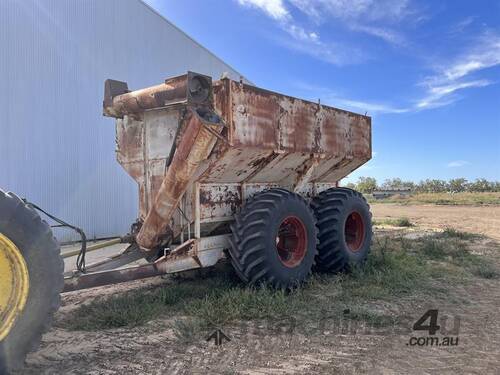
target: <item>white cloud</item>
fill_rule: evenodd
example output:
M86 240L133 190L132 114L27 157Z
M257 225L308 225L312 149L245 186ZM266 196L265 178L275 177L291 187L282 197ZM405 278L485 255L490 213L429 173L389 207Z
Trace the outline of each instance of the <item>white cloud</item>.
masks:
M456 91L468 88L484 87L495 83L485 79L479 79L467 80L468 77L477 73L482 70L500 65L500 36L489 32L480 37L476 42L472 48L458 56L451 64L448 62L438 69L437 74L426 78L420 85L427 87L427 95L416 104L416 108L433 108L451 103L459 98L453 95Z
M401 21L414 13L410 6L409 0L289 0L295 7L308 16L319 25L329 19L333 18L343 23L344 26L352 31L364 33L381 39L389 43L399 45L404 44L404 37L399 33L393 30L388 26Z
M282 21L287 19L290 17L289 13L282 0L238 0L238 4L245 6L257 8L265 12L269 16L274 19Z
M292 39L288 39L276 37L276 40L284 46L290 49L315 58L319 60L339 66L358 63L366 59L365 55L362 51L331 42L327 43L313 36L305 37L307 36L301 37L297 36Z
M456 101L457 97L450 96L457 91L465 89L467 88L484 87L489 85L493 83L488 80L474 80L476 81L460 82L454 82L440 86L433 86L431 85L428 89L428 95L420 100L415 104L417 109L431 108L435 108L450 104Z
M362 32L379 38L391 44L397 45L401 45L405 44L405 40L403 36L398 33L386 28L370 26L362 25L351 25L351 30Z
M398 107L392 105L352 100L344 99L336 99L337 103L347 108L351 108L356 110L365 111L372 114L398 114L423 110L428 109L432 109L449 105L453 103L459 99L459 97L453 94L458 91L463 89L484 87L493 84L493 82L486 80L474 80L476 81L460 82L456 82L445 85L433 87L429 87L425 96L417 101L414 105Z
M469 16L465 18L461 20L461 21L450 27L449 33L452 34L459 34L464 32L468 27L474 23L477 18L477 16Z
M323 41L317 31L306 29L297 23L286 6L283 0L273 0L269 1L263 0L237 0L240 5L257 9L263 12L269 17L276 21L279 27L288 34L292 38L281 38L277 36L272 37L288 48L313 57L326 62L338 65L351 64L359 62L363 59L364 54L353 48L336 43Z
M484 87L493 84L491 81L483 79L463 82L453 82L439 86L431 86L427 87L425 95L413 104L402 106L396 106L392 104L350 99L343 96L327 88L310 85L298 82L294 86L307 93L310 98L312 93L319 96L325 104L346 109L371 115L386 114L398 114L421 111L441 107L452 104L460 98L454 94L458 91L470 88L475 88Z
M341 24L349 30L366 34L379 38L390 44L403 45L405 40L400 34L383 25L370 25L369 22L390 22L404 18L408 12L408 0L281 0L236 0L241 6L260 10L270 18L277 22L278 26L292 38L285 39L274 36L280 43L293 50L306 54L323 61L337 65L354 64L364 60L367 54L358 49L336 42L324 41L320 36L317 30L308 30L297 22L290 10L290 4L318 24L322 22L325 17L334 18Z
M446 85L441 86L431 87L430 90L431 94L435 95L439 97L450 94L458 90L466 88L475 87L483 87L492 83L487 80L477 80L475 81L466 82L458 83L454 83Z
M328 101L334 106L340 106L340 107L369 114L369 115L374 114L404 113L411 110L408 108L399 108L391 106L386 104L369 102L354 100L339 98L332 98Z
M458 167L462 167L468 165L472 164L471 163L467 161L461 160L455 160L457 161L452 161L447 164L447 167L452 168Z
M449 67L443 69L441 77L435 77L439 80L440 79L452 81L462 78L470 74L480 70L500 65L500 36L489 33L480 38L478 45L469 52L460 57L456 62Z
M339 93L325 87L308 84L300 81L297 81L292 84L299 90L301 96L307 97L311 100L315 101L319 98L324 104L364 114L365 112L369 115L379 114L402 113L410 111L408 108L399 108L384 103L380 103L365 101L348 99Z
M325 42L316 30L308 30L299 24L292 14L290 4L318 24L332 17L349 30L374 36L394 45L401 46L406 44L405 38L390 27L396 24L420 18L408 0L241 0L237 0L240 5L258 9L277 22L281 29L285 31L288 37L272 36L288 48L332 64L341 65L359 63L367 58L364 51L336 42ZM405 105L397 105L349 99L338 96L325 89L332 105L338 105L348 109L374 114L389 113L404 113L425 110L450 105L461 98L456 92L472 88L478 88L490 85L495 82L472 76L480 71L500 64L500 36L488 31L475 41L474 45L456 58L447 61L435 70L436 74L426 77L419 85L425 89L420 97ZM470 19L463 22L464 27L474 20Z
M321 43L318 33L314 32L309 32L297 25L291 23L284 25L285 31L286 31L295 39L300 41L307 42L320 45Z
M378 114L399 113L409 112L410 108L402 108L396 107L383 103L378 103L366 101L348 99L343 95L328 88L309 84L301 81L297 81L292 84L300 91L303 96L315 101L320 98L322 103L332 106L363 113L367 112L368 115Z
M411 9L409 0L290 0L291 3L301 11L317 21L322 22L327 16L350 21L354 20L375 21L388 21L397 22L414 12Z

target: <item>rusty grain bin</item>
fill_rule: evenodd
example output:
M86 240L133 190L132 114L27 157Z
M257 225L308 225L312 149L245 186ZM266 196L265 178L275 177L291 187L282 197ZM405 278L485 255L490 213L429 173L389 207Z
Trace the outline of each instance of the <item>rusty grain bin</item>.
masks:
M349 189L337 188L337 182L371 158L371 121L369 117L276 93L225 78L215 82L209 77L190 72L185 75L165 80L161 85L130 92L125 82L108 80L105 85L104 114L116 118L117 159L130 176L138 182L140 215L136 240L149 259L176 257L181 251L192 256L182 267L191 268L210 266L224 256L224 249L228 249L233 265L243 280L253 283L264 282L279 286L289 286L306 278L315 262L318 269L337 270L364 259L369 249L371 226L368 206L360 194Z
M279 288L289 288L306 279L312 270L337 271L362 262L368 254L372 234L369 207L361 194L349 189L336 187L339 180L371 158L371 121L369 117L279 94L227 79L212 82L210 77L190 72L153 87L130 92L126 83L108 79L105 84L104 114L116 118L117 160L139 185L139 216L129 235L87 248L84 232L10 193L0 192L0 373L21 365L27 352L37 343L59 305L61 292L211 266L227 256L241 279L250 284L264 283ZM39 210L58 223L78 231L83 236L76 271L64 276L60 249L47 223L34 210ZM130 246L121 254L85 266L85 253L118 242L131 242ZM144 256L149 263L123 268L122 266Z

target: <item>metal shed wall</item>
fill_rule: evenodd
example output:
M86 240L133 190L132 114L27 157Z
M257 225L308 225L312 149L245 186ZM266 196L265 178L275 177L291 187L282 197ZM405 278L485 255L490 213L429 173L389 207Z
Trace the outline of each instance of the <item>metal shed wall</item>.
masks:
M107 237L125 233L137 215L138 196L136 183L127 176L116 161L114 151L115 141L114 120L102 116L103 83L106 77L126 81L131 89L157 84L167 77L182 74L189 70L206 74L218 79L224 71L237 80L240 74L190 38L139 0L1 0L0 6L0 188L11 191L36 203L58 216L83 228L90 237ZM71 239L66 234L58 233L58 237L63 240Z

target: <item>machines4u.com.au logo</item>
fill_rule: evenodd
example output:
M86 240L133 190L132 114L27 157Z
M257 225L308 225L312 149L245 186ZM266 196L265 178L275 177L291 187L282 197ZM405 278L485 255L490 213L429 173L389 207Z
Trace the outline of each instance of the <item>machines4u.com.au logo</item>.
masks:
M439 314L438 309L430 309L423 314L413 325L413 331L423 331L427 332L427 335L417 336L411 336L406 345L409 346L426 346L443 347L458 346L459 342L459 337L460 319L457 315L453 317L453 323L451 323L446 315L438 316ZM449 329L451 325L453 327Z

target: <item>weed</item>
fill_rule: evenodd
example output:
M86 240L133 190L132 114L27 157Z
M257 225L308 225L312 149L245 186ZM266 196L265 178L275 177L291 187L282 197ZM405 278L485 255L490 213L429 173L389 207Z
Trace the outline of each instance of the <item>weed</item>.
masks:
M408 252L395 248L396 244L393 240L389 243L385 242L376 242L373 247L372 252L363 266L354 268L348 278L346 278L342 285L342 295L344 299L356 297L369 300L392 297L409 294L427 286L427 278L429 271L427 265L418 257Z
M481 256L471 253L467 245L466 239L470 241L478 237L478 235L457 231L453 229L447 229L442 233L433 238L431 237L425 238L421 241L419 249L422 254L427 258L431 260L445 261L459 268L447 273L456 275L465 272L483 278L497 278L499 273L495 266L491 264L488 260Z
M461 231L455 229L450 227L447 227L441 234L442 239L443 238L457 238L461 240L473 240L481 238L482 236L477 234Z
M429 259L436 260L443 260L448 256L447 252L442 244L434 239L430 238L425 238L422 242L419 249L423 256Z
M207 295L222 293L229 288L235 282L223 274L217 277L177 283L163 287L158 287L151 289L140 289L104 298L99 298L89 303L83 304L73 313L71 318L65 319L61 324L69 329L76 330L91 330L124 327L131 327L143 324L167 311L172 312L182 311L185 304L190 301L203 298Z
M412 224L408 218L404 217L404 218L391 219L373 220L372 223L374 225L385 225L399 227L410 227L415 225L413 224Z
M185 307L185 312L202 320L205 326L221 326L228 322L240 319L246 320L267 318L268 319L278 319L288 316L294 312L300 302L298 298L292 294L288 296L285 291L272 289L264 287L256 288L251 288L235 287L227 290L221 294L215 293L209 294L203 298L190 301Z
M173 327L175 336L180 343L185 344L189 344L199 339L199 332L203 330L201 323L197 319L191 318L184 319L178 319L174 320Z
M496 279L500 278L500 273L498 269L489 263L484 263L481 265L477 265L471 268L471 272L476 276L486 279Z
M411 223L409 219L405 217L406 218L403 218L397 219L395 225L401 227L410 227L414 225L414 224Z
M131 294L125 293L125 294L108 298L105 301L100 299L95 300L90 303L81 305L72 315L71 319L67 319L63 324L68 328L72 330L95 330L128 326L134 326L141 325L158 315L158 302L148 293L141 294L135 293Z

